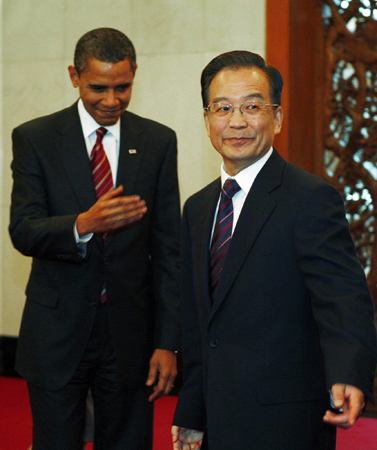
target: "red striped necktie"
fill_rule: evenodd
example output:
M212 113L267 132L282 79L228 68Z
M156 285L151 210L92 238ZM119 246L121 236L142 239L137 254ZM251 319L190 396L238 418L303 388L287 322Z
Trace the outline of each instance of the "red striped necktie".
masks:
M223 268L226 255L228 250L232 235L233 219L233 206L232 199L235 194L241 189L235 179L228 178L223 185L218 211L210 249L210 266L211 296L214 302L216 290L218 286Z
M103 138L108 131L105 127L101 127L96 130L97 139L90 156L90 161L94 182L97 198L98 199L108 192L109 190L113 188L113 180L110 165L103 147ZM107 301L105 284L103 287L101 294L101 304ZM106 233L102 236L106 244Z
M104 137L108 130L103 127L101 127L96 130L97 139L91 153L90 160L91 167L94 181L97 198L98 199L110 190L113 186L113 180L110 166L102 142Z

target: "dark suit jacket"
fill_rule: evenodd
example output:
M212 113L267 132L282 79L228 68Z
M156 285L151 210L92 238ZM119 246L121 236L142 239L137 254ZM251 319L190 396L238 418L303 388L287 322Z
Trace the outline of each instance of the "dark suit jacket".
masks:
M205 431L210 449L301 450L317 450L327 448L327 440L331 438L321 420L326 408L327 390L335 383L346 383L359 387L369 399L373 399L373 385L376 360L376 341L373 306L363 271L357 257L345 216L343 202L338 192L326 182L284 161L275 150L258 175L246 199L229 248L215 302L211 304L209 288L209 244L215 210L220 191L219 179L190 198L184 208L181 269L183 278L182 292L183 353L185 382L180 394L174 424Z
M176 165L177 165L176 136L169 128L126 111L121 117L121 137L117 181L117 185L124 184L124 195L138 194L145 201L149 211L141 221L110 234L104 247L102 236L96 235L90 240L84 260L79 254L73 234L74 225L78 214L88 209L97 201L87 152L76 104L57 113L28 122L13 131L13 146L14 158L12 164L14 182L12 194L10 233L14 246L25 255L33 257L32 268L26 291L27 298L20 331L16 367L20 374L30 382L49 389L59 389L67 383L79 363L89 337L104 281L106 285L111 329L116 353L129 387L145 384L150 356L155 348L176 350L179 337L177 318L177 279L180 212ZM137 153L129 153L129 149L137 149Z

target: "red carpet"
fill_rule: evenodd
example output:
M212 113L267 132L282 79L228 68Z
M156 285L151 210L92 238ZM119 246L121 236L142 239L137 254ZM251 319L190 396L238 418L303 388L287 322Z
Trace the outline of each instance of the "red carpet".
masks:
M0 450L27 450L31 443L32 429L30 408L28 402L28 395L25 381L20 379L12 378L0 377ZM337 450L377 450L377 419L361 418L351 430L338 430L338 437ZM154 440L154 445L153 450L172 450L170 430L174 409L178 397L168 396L156 402L155 407Z
M377 450L377 419L365 418L360 418L350 430L339 430L337 440L337 450Z
M31 415L26 384L24 380L17 378L0 377L0 450L27 450L31 444L32 440L32 426ZM160 400L155 403L154 438L154 443L153 450L168 450L172 449L170 432L175 406L178 398L174 396L168 396ZM88 450L92 450L92 445L88 445Z

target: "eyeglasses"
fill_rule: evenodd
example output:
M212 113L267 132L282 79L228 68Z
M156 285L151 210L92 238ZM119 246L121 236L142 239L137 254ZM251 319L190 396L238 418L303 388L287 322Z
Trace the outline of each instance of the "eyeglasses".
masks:
M219 102L213 103L204 108L204 109L208 114L212 114L216 117L226 118L231 116L234 112L234 110L238 108L242 114L249 116L254 117L258 116L267 106L271 106L276 107L280 105L276 104L265 104L262 100L254 99L243 102L239 107L236 107L231 104L224 102Z

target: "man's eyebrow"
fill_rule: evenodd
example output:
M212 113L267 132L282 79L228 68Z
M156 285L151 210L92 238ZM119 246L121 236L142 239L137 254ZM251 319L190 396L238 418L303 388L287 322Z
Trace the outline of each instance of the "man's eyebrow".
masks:
M243 98L249 99L258 98L256 99L261 99L263 100L264 98L262 94L258 92L254 93L249 94Z
M229 102L229 99L226 97L215 97L212 101L212 103L225 102Z
M132 86L133 83L131 82L124 82L126 83L121 83L115 87L128 87Z
M245 100L254 99L259 99L264 100L264 98L262 94L258 92L254 92L256 93L251 93L246 95L241 98ZM213 99L212 103L216 103L223 102L231 103L228 97L217 97Z
M108 86L98 83L99 84L95 83L91 83L93 84L88 84L88 87L91 88L104 88Z
M104 88L108 88L109 86L105 84L97 83L92 83L87 85L89 86L88 87L93 89ZM119 88L119 87L123 88L127 88L133 85L132 84L131 82L126 82L124 83L120 83L120 84L115 86L115 88Z

